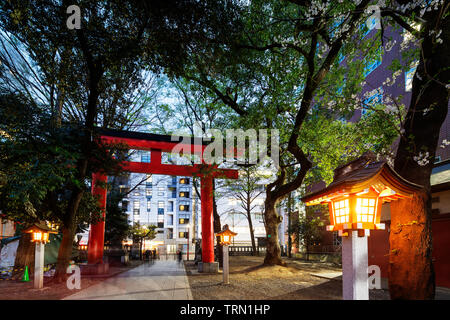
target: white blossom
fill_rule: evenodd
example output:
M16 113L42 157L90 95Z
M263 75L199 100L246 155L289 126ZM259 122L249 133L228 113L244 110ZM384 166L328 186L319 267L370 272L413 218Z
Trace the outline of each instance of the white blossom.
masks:
M413 160L417 162L420 166L424 166L428 164L429 162L429 152L425 152L425 153L420 152L419 155L413 157Z

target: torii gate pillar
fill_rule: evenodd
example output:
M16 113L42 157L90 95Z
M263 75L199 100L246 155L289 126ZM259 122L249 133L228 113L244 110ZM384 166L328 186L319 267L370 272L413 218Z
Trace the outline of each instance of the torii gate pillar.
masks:
M105 221L103 220L91 225L89 234L88 259L88 264L102 264L103 262L104 241L105 225ZM106 187L107 177L105 174L97 173L93 174L91 191L94 196L99 195L99 204L102 211L102 215L105 219L106 203L107 191ZM104 186L99 186L97 182L104 183Z
M198 264L198 271L206 273L218 273L218 262L214 262L214 239L213 216L213 180L212 176L206 176L201 178L201 199L202 231L202 262Z

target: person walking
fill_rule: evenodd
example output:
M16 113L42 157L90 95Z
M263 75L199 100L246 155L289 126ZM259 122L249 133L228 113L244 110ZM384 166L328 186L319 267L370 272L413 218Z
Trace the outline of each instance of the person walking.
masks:
M181 263L182 259L182 251L180 250L177 251L178 258L178 262Z

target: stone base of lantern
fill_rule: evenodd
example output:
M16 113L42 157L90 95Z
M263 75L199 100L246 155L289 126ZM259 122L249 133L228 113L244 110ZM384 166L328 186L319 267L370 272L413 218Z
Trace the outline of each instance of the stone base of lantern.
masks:
M203 273L218 273L219 271L219 263L217 262L213 262L209 263L199 262L198 265L198 272Z

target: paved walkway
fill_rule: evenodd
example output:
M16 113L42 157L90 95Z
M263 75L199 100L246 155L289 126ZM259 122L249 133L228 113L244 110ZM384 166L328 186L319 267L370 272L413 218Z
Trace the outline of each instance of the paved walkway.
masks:
M184 266L176 260L156 260L156 261L143 264L137 267L110 278L100 283L87 288L77 293L67 297L63 300L160 300L192 300L192 295Z

